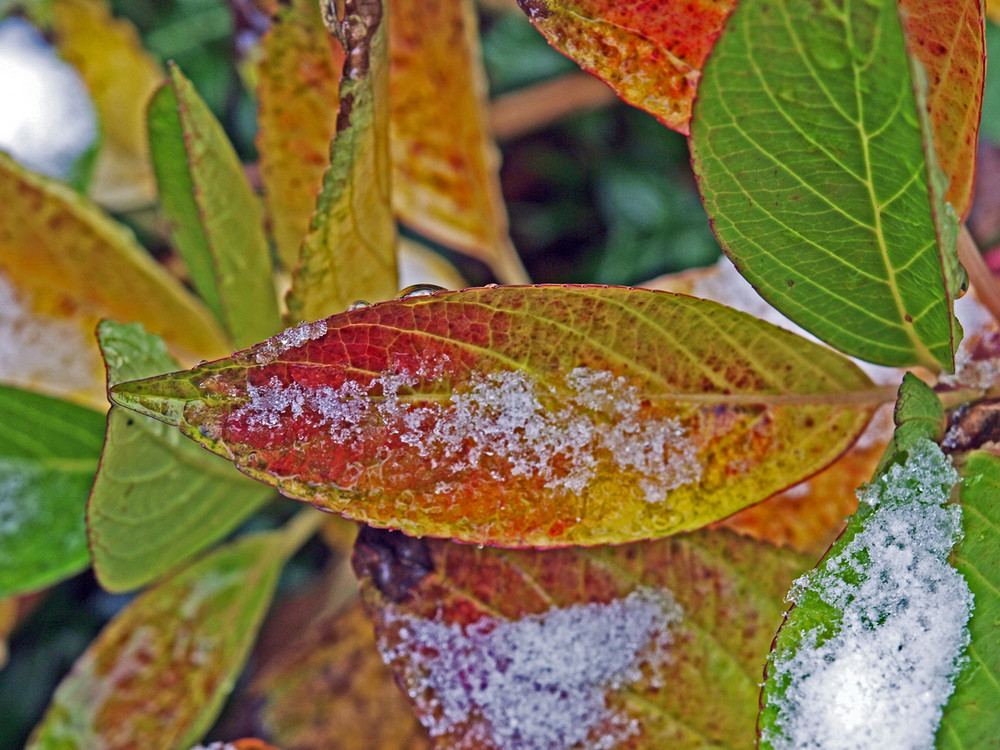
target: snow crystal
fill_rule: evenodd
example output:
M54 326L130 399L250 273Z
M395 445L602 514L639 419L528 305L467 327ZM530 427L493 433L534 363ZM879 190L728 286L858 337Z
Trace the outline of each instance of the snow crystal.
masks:
M862 529L839 554L796 582L789 599L800 603L807 588L844 614L835 635L824 642L816 629L808 632L796 652L775 657L769 672L779 685L789 682L784 696L773 699L778 710L777 731L763 738L777 748L864 749L886 747L905 749L932 748L945 703L952 692L969 638L967 627L974 601L965 579L948 562L948 554L961 536L961 508L945 504L959 477L937 445L924 439L912 449L905 464L897 465L858 495L864 508L872 509Z
M669 417L651 417L641 414L642 393L619 375L578 367L568 374L563 382L545 386L523 371L503 371L474 375L467 389L419 405L411 404L404 391L419 384L429 373L383 372L368 391L351 380L341 387L310 387L297 384L284 385L275 377L265 386L248 386L249 399L233 416L253 426L274 429L290 418L303 418L312 428L323 427L336 442L347 441L365 421L376 420L435 469L456 475L480 466L485 457L500 457L506 466L489 470L498 482L513 476L536 476L550 489L578 493L584 491L597 475L600 460L609 461L619 470L635 472L647 502L663 502L670 490L701 479L702 467L697 458L697 449L679 420ZM450 490L447 479L437 486L439 493Z
M103 389L103 379L99 377L103 370L96 345L76 322L37 314L31 310L31 301L0 272L0 381L25 386L41 386L54 393L61 394Z
M575 605L512 621L486 617L464 627L387 610L387 632L395 631L401 642L389 646L384 633L379 645L387 664L400 659L408 673L410 692L432 737L461 729L469 746L480 747L488 740L501 749L557 750L587 741L591 731L600 727L601 736L586 743L588 748L607 750L639 731L634 721L613 712L607 705L607 693L640 680L644 664L659 666L669 661L670 627L681 620L682 612L667 591L641 587L623 599L604 604Z
M327 333L327 324L325 318L311 323L307 322L288 329L257 346L254 351L255 361L259 364L264 365L273 361L286 351L292 348L301 346L311 341L321 337Z
M200 745L193 746L190 750L237 750L236 746L231 743L214 742L206 746Z

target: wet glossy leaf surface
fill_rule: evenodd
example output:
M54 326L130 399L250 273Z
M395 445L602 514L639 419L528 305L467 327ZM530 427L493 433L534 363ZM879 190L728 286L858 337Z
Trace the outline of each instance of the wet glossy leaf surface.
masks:
M391 298L398 288L395 223L391 208L389 130L389 63L385 5L383 0L349 0L345 5L343 30L347 55L340 87L341 105L337 115L337 134L331 146L330 159L309 232L302 246L301 263L296 272L288 299L289 315L294 322L319 318L344 310L357 299L376 301Z
M62 184L31 174L0 153L0 203L5 217L17 216L17 221L0 220L0 293L4 298L5 332L10 332L13 345L1 364L5 382L73 396L99 407L106 403L102 367L93 332L101 317L141 322L170 342L171 352L184 363L224 354L228 347L225 337L212 319L210 313L142 249L128 230L108 218L97 207Z
M186 750L207 730L237 677L268 606L287 552L285 537L279 533L248 536L222 548L135 599L99 635L57 689L51 705L28 746L33 750L60 749L112 750L138 747Z
M309 0L297 0L278 9L269 31L262 41L262 57L258 70L259 129L256 142L260 155L260 170L271 227L280 258L287 269L294 270L299 262L300 245L309 227L330 155L330 143L335 133L339 98L339 83L344 57L343 47L322 24L318 3Z
M108 416L107 434L100 466L87 509L87 526L96 574L104 587L113 590L127 590L141 586L170 572L198 552L232 531L274 494L272 490L232 472L225 462L157 421L113 406ZM176 366L167 354L163 342L135 325L123 326L104 321L99 328L102 349L107 360L110 384L169 370Z
M611 85L625 101L651 113L668 126L683 133L688 133L692 105L704 63L736 0L655 0L651 2L623 4L608 0L518 0L523 10L554 47Z
M975 607L969 626L971 642L966 651L968 661L956 682L955 691L945 709L941 728L937 735L937 747L941 750L967 750L980 747L991 747L1000 743L1000 727L994 719L1000 712L1000 687L996 681L1000 670L1000 642L996 637L996 624L1000 616L1000 568L995 551L996 532L1000 525L1000 460L993 454L978 451L970 454L958 467L963 479L959 489L959 500L962 507L964 536L957 545L951 561L967 581L975 599Z
M0 386L0 501L0 598L44 587L85 569L90 561L83 519L83 512L99 459L104 421L102 413L35 393Z
M244 174L243 167L219 122L177 66L171 65L168 82L158 90L149 107L149 138L162 206L172 228L174 242L190 272L194 286L239 347L273 334L281 326L269 247L257 198Z
M323 616L302 633L295 634L295 640L289 649L279 654L256 679L252 690L263 699L262 722L270 738L280 745L305 750L430 750L430 741L376 648L372 623L364 613L359 602L355 602L340 614Z
M716 520L814 473L838 456L861 430L882 393L853 364L834 352L714 303L664 293L608 287L510 287L467 290L376 305L298 327L247 351L191 371L116 387L115 400L168 422L282 492L376 525L399 527L405 531L508 546L614 542L659 536Z
M528 280L507 234L507 219L498 179L499 155L489 132L485 77L481 60L474 5L466 0L399 0L390 3L390 99L393 207L402 221L435 240L484 260L503 283L522 283Z
M743 0L733 13L706 66L692 128L692 154L705 204L720 243L746 278L779 310L814 334L847 353L869 361L896 366L919 364L949 371L961 333L951 309L963 277L954 248L955 221L944 206L937 178L929 178L921 126L921 97L914 95L896 4L891 0L853 4L832 4L820 14L807 0Z
M752 747L760 672L788 583L807 564L790 552L721 531L677 535L666 540L590 550L512 551L476 548L435 540L412 540L393 532L363 531L355 553L355 567L363 581L363 597L374 618L379 647L402 681L421 718L441 748L649 748Z

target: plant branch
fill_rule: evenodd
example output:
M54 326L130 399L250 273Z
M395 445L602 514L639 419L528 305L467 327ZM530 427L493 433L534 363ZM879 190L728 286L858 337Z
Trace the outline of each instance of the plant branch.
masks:
M957 249L959 260L965 268L979 300L991 313L996 320L1000 322L1000 286L985 262L978 248L967 227L963 225L957 241Z

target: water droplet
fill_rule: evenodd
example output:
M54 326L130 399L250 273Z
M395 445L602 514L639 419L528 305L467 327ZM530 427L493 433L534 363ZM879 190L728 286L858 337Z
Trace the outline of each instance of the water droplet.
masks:
M494 289L499 288L500 285L496 283L491 283L484 285L484 287L482 288L489 289Z
M336 511L330 508L320 505L316 503L311 503L312 507L319 511L330 514L336 514Z
M429 296L441 291L445 291L444 287L432 284L415 284L407 287L402 290L397 294L395 299L401 300L419 297Z
M354 311L366 308L371 306L370 302L363 300L358 300L349 305L348 311Z

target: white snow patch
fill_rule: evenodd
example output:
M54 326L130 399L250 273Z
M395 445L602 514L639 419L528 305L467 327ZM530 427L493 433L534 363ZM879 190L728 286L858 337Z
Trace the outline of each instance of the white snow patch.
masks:
M352 380L339 387L312 388L296 384L284 385L275 377L265 386L248 386L249 400L234 413L234 418L269 430L298 418L311 428L323 427L335 442L352 440L362 425L377 424L410 447L434 469L448 471L455 476L480 466L486 457L499 457L506 463L505 469L490 468L492 478L502 482L510 476L539 476L547 488L563 492L582 493L596 476L601 462L610 462L617 470L635 472L647 502L663 502L671 490L701 479L702 470L696 448L679 420L669 417L649 417L641 413L643 397L639 389L611 373L576 367L558 384L544 385L525 372L513 370L474 375L468 388L436 401L411 404L404 391L420 384L427 373L383 372L368 391ZM444 479L436 491L448 492L451 482Z
M95 141L97 134L97 118L85 85L76 70L60 59L32 26L19 18L11 18L0 24L0 100L4 103L0 110L0 149L7 151L18 161L29 168L53 177L66 178L75 162Z
M298 347L323 336L327 333L327 326L326 319L304 323L297 326L289 328L255 347L254 352L254 359L259 365L264 365L274 361L282 354L292 348Z
M486 617L464 627L387 610L380 646L386 663L400 662L406 672L411 697L416 701L424 724L435 738L454 730L464 731L464 747L480 747L488 742L505 750L559 750L583 743L594 750L609 750L639 731L636 722L611 710L607 704L608 693L641 680L644 666L655 668L670 661L671 626L681 621L683 613L668 591L641 587L624 598L605 604L572 605L513 621ZM601 736L588 736L599 727ZM396 635L390 646L386 634Z
M31 308L31 299L21 294L0 271L0 382L24 386L43 387L46 391L63 394L103 389L103 380L98 377L102 370L99 365L99 355L95 341L89 338L75 321L37 314Z
M818 644L818 630L807 633L797 652L777 656L770 667L771 676L779 685L790 680L785 695L774 700L778 709L777 729L763 738L778 749L867 750L873 748L930 749L946 703L964 661L963 652L969 641L967 626L974 600L965 580L948 562L948 555L961 536L961 507L945 504L959 477L937 445L925 440L912 449L905 464L897 465L859 494L860 501L873 509L863 528L839 554L796 582L789 599L800 602L807 588L844 614L835 636ZM862 579L855 583L845 582L845 576Z

